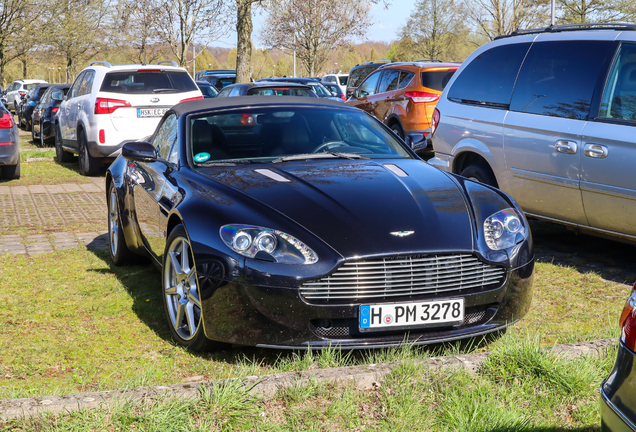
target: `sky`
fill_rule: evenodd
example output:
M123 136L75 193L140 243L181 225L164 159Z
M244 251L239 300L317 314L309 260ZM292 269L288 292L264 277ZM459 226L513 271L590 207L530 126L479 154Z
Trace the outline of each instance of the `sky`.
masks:
M414 7L416 0L390 0L391 3L388 9L381 5L373 5L371 11L373 23L367 34L367 40L390 42L398 39L398 34L399 30L405 23ZM254 26L253 39L255 46L260 47L261 43L258 39L258 35L261 28L264 24L265 15L256 9L253 14L253 22ZM216 42L211 43L212 46L236 47L236 31L232 33ZM356 42L362 42L365 40L360 40Z

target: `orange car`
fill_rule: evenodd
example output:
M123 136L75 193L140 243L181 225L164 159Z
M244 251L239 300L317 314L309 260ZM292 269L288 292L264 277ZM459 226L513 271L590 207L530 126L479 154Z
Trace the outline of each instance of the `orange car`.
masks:
M410 134L423 134L426 138L430 134L431 120L435 106L444 88L460 65L456 63L428 62L419 62L391 63L381 67L376 71L368 76L358 87L346 103L369 112L388 126L403 139Z

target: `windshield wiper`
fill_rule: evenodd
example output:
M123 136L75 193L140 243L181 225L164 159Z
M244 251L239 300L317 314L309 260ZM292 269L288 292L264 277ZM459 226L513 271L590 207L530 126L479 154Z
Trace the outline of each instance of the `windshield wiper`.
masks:
M152 92L155 93L163 93L176 92L177 90L178 89L170 88L159 88L157 89L153 89Z
M283 157L273 160L272 163L273 163L302 160L313 159L335 158L352 160L353 159L369 159L369 157L358 154L352 153L328 152L322 152L320 153L301 154Z
M250 164L254 163L261 164L264 162L250 160L246 159L245 160L237 159L233 160L229 159L230 160L225 160L206 162L199 165L202 166L233 166L245 164Z

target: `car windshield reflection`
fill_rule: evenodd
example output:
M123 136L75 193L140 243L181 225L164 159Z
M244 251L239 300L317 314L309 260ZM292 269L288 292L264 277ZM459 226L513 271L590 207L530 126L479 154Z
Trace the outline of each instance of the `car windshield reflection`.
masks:
M409 153L390 132L364 112L327 108L286 108L275 108L245 109L228 113L195 116L190 119L190 150L195 166L220 166L247 163L287 162L297 160L331 159L335 158L348 159L397 159L412 158Z

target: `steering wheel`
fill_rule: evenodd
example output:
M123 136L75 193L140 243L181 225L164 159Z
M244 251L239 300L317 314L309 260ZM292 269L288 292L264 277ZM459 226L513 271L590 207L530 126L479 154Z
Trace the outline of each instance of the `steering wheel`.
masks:
M345 146L350 146L346 143L341 141L330 141L332 142L327 142L320 145L315 149L314 149L312 153L320 153L321 151L328 150L332 148L340 147Z

